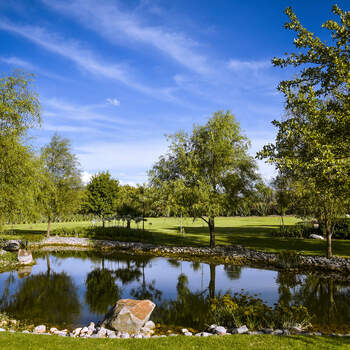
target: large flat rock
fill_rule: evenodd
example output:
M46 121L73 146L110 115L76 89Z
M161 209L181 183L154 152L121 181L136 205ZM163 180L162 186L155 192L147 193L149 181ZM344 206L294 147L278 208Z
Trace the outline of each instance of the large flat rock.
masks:
M115 305L112 309L108 311L102 324L102 326L116 330L120 332L123 332L131 334L137 334L143 326L148 320L155 306L153 302L149 300L143 300L121 299Z

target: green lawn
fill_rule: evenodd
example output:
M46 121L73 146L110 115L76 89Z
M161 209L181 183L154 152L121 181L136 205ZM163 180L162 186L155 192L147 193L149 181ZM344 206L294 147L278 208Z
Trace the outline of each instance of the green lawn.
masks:
M272 236L272 233L279 228L281 218L272 216L270 217L224 217L216 219L216 232L217 244L236 244L253 249L272 252L277 252L283 250L295 250L301 253L309 255L324 255L326 250L326 242L317 240L307 239L287 239ZM205 223L201 220L184 219L183 224L185 228L185 234L179 234L180 219L176 218L149 218L145 224L146 234L141 231L114 236L113 238L118 240L150 242L162 245L170 245L205 246L209 244L209 238L208 229ZM38 240L45 236L46 224L24 224L22 225L11 225L6 228L13 231L13 234L3 236L6 238L24 238L28 240ZM333 243L334 254L339 256L350 257L350 241L342 240L334 240ZM75 222L71 223L56 223L52 224L52 229L64 226L65 227L91 226L91 222ZM296 217L287 217L284 222L288 225L294 224L299 221ZM106 237L93 237L96 238L108 238ZM136 228L135 223L131 226Z
M13 350L66 350L70 349L79 350L140 350L198 350L226 349L243 350L250 349L259 350L266 349L264 350L276 349L289 350L316 349L320 350L333 349L350 349L350 338L326 337L317 337L295 336L283 337L267 335L258 336L240 335L202 338L196 337L170 337L159 339L129 339L125 340L105 339L84 339L68 338L40 335L0 333L0 349Z

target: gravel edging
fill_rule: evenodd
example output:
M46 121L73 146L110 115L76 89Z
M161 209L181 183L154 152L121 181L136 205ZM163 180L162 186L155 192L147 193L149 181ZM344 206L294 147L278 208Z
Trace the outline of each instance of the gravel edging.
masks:
M337 257L329 258L317 256L298 255L287 267L281 260L279 254L262 252L246 249L240 246L217 246L216 248L202 247L176 247L160 246L144 243L115 241L107 240L95 240L87 238L71 237L60 237L56 236L46 238L39 242L34 242L30 244L31 248L60 247L68 247L77 248L96 249L104 251L114 250L121 251L128 253L144 253L159 256L183 258L200 258L203 260L208 259L211 261L219 263L229 263L252 264L282 268L286 267L300 269L323 270L329 272L335 272L350 275L350 259Z

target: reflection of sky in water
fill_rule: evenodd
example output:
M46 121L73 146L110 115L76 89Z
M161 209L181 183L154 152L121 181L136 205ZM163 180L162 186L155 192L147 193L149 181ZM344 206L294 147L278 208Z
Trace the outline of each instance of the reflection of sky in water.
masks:
M70 319L77 325L84 325L91 321L97 321L102 319L104 310L116 302L118 289L122 298L136 298L132 294L132 290L143 291L143 258L145 263L144 270L145 281L148 288L151 282L155 288L161 292L161 301L154 300L158 305L154 317L163 317L161 311L168 307L165 301L179 301L178 290L179 277L182 273L187 276L190 294L202 292L207 296L213 271L208 264L173 260L159 257L151 259L133 256L121 255L107 256L103 259L94 253L76 255L73 251L63 258L54 255L50 256L51 275L66 273L70 279L55 280L59 283L73 283L81 308L77 318ZM329 280L317 281L317 276L307 276L284 273L280 274L272 270L243 267L216 265L215 270L215 292L223 294L227 292L235 293L243 290L252 295L256 294L271 306L283 296L289 303L299 296L298 303L306 301L320 320L330 309L329 304L329 296L334 294L337 305L333 310L339 310L333 317L333 322L350 323L350 289L348 284L342 285L334 284L334 291L330 293ZM15 301L12 306L15 310L13 314L14 319L18 310L28 310L31 316L31 306L37 306L41 316L41 307L46 303L35 303L33 291L45 301L51 300L47 295L52 295L51 291L40 289L48 285L46 281L47 271L47 258L43 256L36 259L37 264L33 266L29 277L19 278L18 272L8 272L0 274L0 295L1 301ZM67 306L74 299L56 300L65 297L65 293L59 293L51 299L58 305ZM97 274L92 283L88 300L86 299L87 291L86 281L89 273L97 269ZM106 275L100 273L103 265L107 274L107 284L99 283ZM181 309L182 300L175 305L173 311L181 313ZM114 282L118 286L117 291L110 289ZM123 284L122 278L127 279L131 277L132 281ZM200 307L207 309L206 305L202 303ZM64 308L54 309L58 313ZM100 289L96 292L96 282ZM13 298L16 292L20 297ZM21 287L26 286L24 294ZM319 322L327 323L328 319ZM91 311L92 307L99 311ZM55 289L56 292L64 289ZM56 288L54 283L51 288ZM28 309L23 308L24 304ZM138 273L133 275L133 271ZM7 297L5 292L7 288Z
M169 300L176 299L178 278L181 273L185 274L188 278L188 286L191 292L196 292L207 291L210 280L210 268L208 264L198 264L196 272L194 269L191 262L183 261L178 261L178 266L174 266L165 258L155 258L148 262L144 269L146 282L150 283L155 280L155 287L162 292L162 300L168 299ZM276 283L277 272L268 270L259 269L244 267L242 268L238 279L230 279L223 265L218 265L215 270L216 274L215 278L216 282L215 288L217 293L224 293L228 291L235 292L239 292L243 289L251 294L259 294L259 296L270 304L277 302L278 298L278 286ZM92 320L96 321L101 319L101 315L92 313L85 301L86 287L85 283L88 273L96 268L102 268L102 259L98 258L91 259L87 258L73 257L61 258L51 255L50 260L51 271L58 273L66 272L72 279L74 284L77 289L79 300L82 307L78 323L85 324ZM2 296L8 280L12 279L9 290L9 294L13 295L20 285L26 278L18 278L17 272L7 272L0 275L0 295ZM142 274L139 279L123 285L121 281L117 279L116 282L121 288L123 298L133 297L130 294L131 290L141 286L142 280ZM105 258L104 263L105 268L111 270L115 271L122 268L127 268L127 264L123 255L123 261L117 261L109 258ZM37 264L32 267L31 276L47 272L47 262L45 257L36 258Z

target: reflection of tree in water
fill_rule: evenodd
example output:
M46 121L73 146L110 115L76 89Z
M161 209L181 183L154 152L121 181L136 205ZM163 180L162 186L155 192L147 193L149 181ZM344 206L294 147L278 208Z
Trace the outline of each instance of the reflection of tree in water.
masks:
M279 271L278 274L278 278L277 276L276 283L278 284L279 302L284 304L287 305L291 304L293 297L293 293L292 291L302 284L302 280L301 276L296 274L295 272L285 271Z
M309 309L310 313L315 315L314 323L325 325L344 325L350 323L350 289L347 284L343 284L339 282L336 282L331 279L325 279L314 276L308 276L294 297L296 302L301 303Z
M242 266L238 265L234 265L228 264L226 265L224 265L224 269L228 278L231 280L235 280L240 279L241 276Z
M85 283L86 287L85 301L89 306L91 311L97 313L102 314L107 312L110 306L114 304L121 296L120 288L118 286L115 281L116 279L114 272L106 269L97 268L88 273Z
M206 295L206 291L194 293L189 290L188 283L188 278L185 274L181 274L178 276L177 291L177 296L176 300L166 300L157 306L154 312L155 317L160 320L163 324L170 325L181 325L187 327L196 327L201 328L207 320L207 315L209 308L208 299Z
M20 284L15 294L11 296L2 296L1 303L1 309L5 312L20 320L26 320L37 324L42 323L59 325L68 324L73 324L80 314L81 306L78 299L77 290L70 276L63 272L61 273L52 272L48 263L46 273L42 273L25 278Z
M279 284L279 292L280 296L279 300L289 304L294 303L304 305L314 317L312 321L315 324L327 326L338 326L345 325L350 323L350 289L348 283L343 283L327 278L323 278L313 275L309 275L302 279L300 275L284 272L279 272L277 281Z

